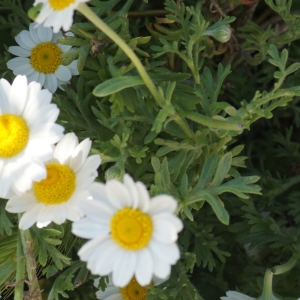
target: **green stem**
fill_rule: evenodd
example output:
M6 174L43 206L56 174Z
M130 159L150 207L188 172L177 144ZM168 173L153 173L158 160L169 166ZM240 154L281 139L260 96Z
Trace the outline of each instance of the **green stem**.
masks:
M22 300L23 298L24 285L25 273L25 260L23 251L21 235L20 231L20 229L18 233L17 252L17 259L16 278L16 284L14 292L14 300Z
M300 96L300 88L298 87L291 87L293 88L282 89L278 91L274 92L271 92L259 99L255 101L255 108L259 107L264 104L272 100L283 97L289 97Z
M189 112L184 114L184 118L185 117L194 121L202 125L204 125L209 127L221 129L226 130L240 131L243 130L243 126L244 127L242 122L236 122L219 120L210 118L199 114L194 112Z
M81 13L96 26L114 42L119 46L130 59L135 66L141 77L151 93L156 100L159 105L163 106L164 101L155 86L139 59L134 52L118 34L116 33L104 22L84 3L81 3L76 9Z
M265 273L264 279L263 292L260 298L258 299L263 300L271 300L273 299L272 282L273 276L273 272L269 269L267 269Z
M273 267L274 268L267 269L264 278L263 290L262 294L259 298L259 300L271 300L275 299L273 293L272 289L272 285L273 275L277 275L285 273L289 271L294 267L298 260L294 254L289 260L289 261L284 264Z
M20 234L23 248L23 252L25 256L26 260L26 268L29 281L30 282L29 287L29 291L32 292L37 288L39 288L38 280L36 274L36 263L33 251L33 243L31 235L29 229L27 230L20 230Z
M191 282L187 276L183 266L182 263L178 262L176 266L176 269L181 282L183 283L181 288L180 293L183 299L189 299L200 300L204 300L202 296L200 295L198 291L195 287Z
M193 140L194 138L194 134L193 132L186 123L181 117L179 114L176 114L174 117L175 122L178 124L188 137L189 138Z
M277 275L285 273L292 269L294 267L298 260L294 254L289 260L289 261L284 264L277 266L276 266L271 269L274 275Z

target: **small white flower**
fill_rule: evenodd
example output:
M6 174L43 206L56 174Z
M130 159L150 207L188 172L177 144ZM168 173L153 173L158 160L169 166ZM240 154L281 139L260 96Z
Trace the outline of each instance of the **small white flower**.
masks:
M88 2L90 0L35 0L34 5L35 6L41 3L43 5L38 17L37 17L35 21L40 24L43 23L45 27L53 26L53 31L58 32L62 27L65 32L71 28L73 20L73 15L74 11L80 3Z
M78 252L80 259L87 262L87 266L93 273L102 276L112 273L112 279L115 286L123 287L127 285L134 275L140 286L150 285L153 275L165 280L169 275L171 270L171 265L175 264L180 257L180 253L176 241L183 226L181 220L173 214L177 207L177 202L173 197L166 195L159 195L150 199L149 194L144 184L140 182L135 182L127 173L124 177L124 183L113 179L104 184L96 183L90 187L93 200L86 200L83 207L86 217L73 224L72 232L80 237L90 239Z
M97 175L97 170L101 161L100 156L96 155L87 157L91 147L91 141L87 138L78 145L78 139L74 133L67 133L56 146L54 150L53 159L46 163L47 177L39 182L35 182L32 189L21 195L16 195L10 198L6 206L6 210L12 213L16 213L25 212L20 219L19 226L23 230L27 229L37 222L37 226L41 228L46 226L53 221L55 224L61 224L67 220L75 221L83 217L83 213L80 207L80 202L89 197L88 187L92 184Z
M50 28L46 28L41 25L39 26L35 23L30 23L29 31L23 30L14 38L19 45L20 46L12 46L7 50L18 57L12 59L7 62L7 67L12 70L15 75L26 75L29 82L35 81L38 82L53 93L63 84L69 83L69 81L73 75L78 75L77 60L75 60L67 66L62 65L62 61L59 57L61 54L70 50L72 46L62 45L57 43L57 39L63 37L62 31L55 34ZM68 36L74 35L71 32L64 34Z
M105 291L100 290L96 292L96 295L97 299L106 300L111 300L109 299L118 300L143 300L147 299L147 295L145 295L145 291L146 292L148 288L144 286L139 285L139 284L134 277L130 280L129 284L122 288L114 286L112 282L112 278L110 274L108 283L106 288ZM155 275L150 285L154 286L162 283L165 280L158 279ZM99 278L94 280L94 286L97 288L99 284Z
M254 300L257 298L250 297L244 294L234 291L230 291L226 292L226 297L221 297L221 300Z
M50 104L53 95L47 90L41 90L41 85L35 82L31 82L28 86L26 76L17 76L11 86L5 79L0 79L0 198L5 198L10 190L18 192L24 192L31 188L32 181L38 181L46 177L46 169L43 163L53 156L53 150L52 146L62 138L64 129L63 127L55 123L60 111L55 104Z

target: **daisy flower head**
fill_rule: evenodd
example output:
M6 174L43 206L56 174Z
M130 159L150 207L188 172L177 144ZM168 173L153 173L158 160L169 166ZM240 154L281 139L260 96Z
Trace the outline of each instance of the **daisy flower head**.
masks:
M257 298L250 297L244 294L234 291L229 291L227 292L226 293L226 297L222 297L219 299L224 300L254 300Z
M109 280L107 285L105 291L100 290L96 292L97 299L106 300L111 300L109 299L118 300L146 300L148 296L144 294L148 290L148 286L141 286L134 277L130 281L125 287L121 288L113 285L111 275L107 277ZM153 279L149 285L154 286L160 284L165 281L158 278L154 276ZM100 278L94 279L94 285L97 289L99 285Z
M91 141L87 138L78 145L78 139L74 133L68 133L58 142L54 150L53 158L46 163L47 177L39 182L34 182L32 189L23 194L14 196L9 199L6 206L6 210L12 213L19 213L24 212L19 223L19 228L24 230L30 228L35 222L39 228L45 227L53 221L55 224L61 224L67 220L74 221L78 220L84 215L80 207L80 202L89 197L88 187L92 184L97 175L97 168L99 167L101 160L99 155L88 156L91 146Z
M59 141L63 135L64 128L55 122L59 114L59 110L55 104L51 104L52 94L47 90L42 90L39 83L33 82L28 85L26 76L17 76L11 85L4 79L0 79L0 198L6 198L8 192L12 190L20 193L30 189L33 181L38 181L46 177L46 169L44 163L52 157L53 153L53 145Z
M87 262L87 266L93 274L103 276L111 273L114 286L125 287L134 276L141 286L149 285L153 275L165 280L170 274L171 265L175 264L180 256L179 248L176 243L178 233L183 227L181 220L173 214L177 207L177 202L173 197L166 195L159 195L150 199L149 194L144 184L140 182L134 182L132 178L126 174L122 183L114 179L108 181L104 184L96 183L91 187L91 193L93 200L84 201L83 209L85 213L85 218L73 223L72 232L79 237L90 239L78 252L81 260Z
M88 2L90 0L35 0L34 5L35 6L39 4L43 5L39 14L35 21L40 24L44 24L45 27L53 27L53 30L56 34L62 27L65 32L71 28L73 21L73 15L74 11L80 3Z
M42 27L42 25L36 26L36 23L31 23L29 27L29 31L23 30L15 37L15 39L19 46L13 46L9 47L8 51L17 56L7 62L7 67L12 70L15 75L26 75L29 82L36 81L53 93L64 84L68 83L73 75L78 75L77 60L75 60L67 66L64 66L60 57L61 54L70 50L71 46L58 44L56 39L63 37L62 31L54 34L51 28ZM64 35L70 36L74 35L70 31Z

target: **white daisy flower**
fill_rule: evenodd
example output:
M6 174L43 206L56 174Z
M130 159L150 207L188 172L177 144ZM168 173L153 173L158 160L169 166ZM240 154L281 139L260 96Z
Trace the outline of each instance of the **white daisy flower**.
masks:
M57 90L57 86L62 89L61 85L64 84L69 83L72 75L78 75L77 60L75 60L67 66L62 65L62 61L59 57L61 54L70 50L71 46L58 44L56 39L63 37L62 31L55 34L50 28L46 28L42 26L36 26L36 23L30 23L29 31L23 30L15 37L15 39L19 46L12 46L7 50L18 57L12 59L7 62L7 67L12 70L15 75L26 75L29 82L36 81L53 93ZM70 36L74 35L71 32L64 34Z
M100 290L96 292L97 299L106 300L145 300L149 296L145 295L146 290L147 292L148 287L142 286L138 283L134 277L130 280L129 284L122 288L114 286L112 282L111 274L108 278L109 280L105 291ZM165 281L158 278L154 276L152 282L151 280L150 286L154 286L160 284ZM100 278L94 279L94 286L98 289Z
M6 206L6 210L12 213L18 213L25 212L22 216L19 223L19 228L24 230L29 228L36 222L39 228L45 227L53 221L55 224L61 224L67 220L75 221L83 217L83 213L80 207L80 202L89 197L88 187L92 184L97 175L97 168L99 167L101 160L99 155L95 155L87 157L91 147L91 141L87 138L78 145L78 139L74 133L68 133L58 142L54 150L53 158L46 163L47 177L39 182L34 182L32 189L21 195L16 195L10 198Z
M41 90L41 85L35 82L28 84L25 76L17 76L11 85L4 79L0 79L0 198L5 198L10 190L17 192L24 192L31 188L32 181L38 181L46 177L46 169L44 163L52 157L53 153L52 145L56 143L62 138L64 129L63 127L55 123L60 111L55 104L50 104L53 95L47 90Z
M88 2L90 0L35 0L34 5L35 6L39 4L43 4L43 5L39 14L35 21L40 24L43 23L45 27L53 26L53 30L56 34L62 27L65 32L71 28L73 21L73 15L74 11L80 3Z
M250 297L244 294L234 291L230 291L226 292L226 297L221 297L221 300L254 300L257 298Z
M86 217L73 224L72 232L79 237L90 239L78 252L81 260L87 262L87 266L93 274L103 276L112 273L112 279L115 286L123 287L127 285L133 276L141 286L149 285L153 275L165 280L170 274L171 266L175 264L180 256L179 248L176 243L177 237L183 226L181 220L173 214L177 207L177 202L173 197L166 195L159 195L150 199L149 194L144 184L140 182L135 183L129 175L124 175L124 184L114 179L105 184L95 183L91 188L92 200L85 201L83 207Z

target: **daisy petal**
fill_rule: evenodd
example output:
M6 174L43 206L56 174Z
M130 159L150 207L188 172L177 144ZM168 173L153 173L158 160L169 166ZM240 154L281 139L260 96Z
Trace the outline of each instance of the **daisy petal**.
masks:
M112 276L113 283L117 286L122 287L126 286L132 278L133 277L137 262L136 253L128 251L124 250L120 251L119 255L116 259Z
M47 27L41 26L40 25L36 27L37 34L40 41L43 42L48 42L52 40L53 34L52 30L49 28L45 28Z
M104 274L106 275L112 272L115 262L116 258L119 254L119 250L116 244L110 240L110 243L108 243L101 253L101 256L99 256L97 262L96 261L95 272L97 274Z
M9 97L11 112L12 113L17 115L21 115L24 109L25 105L27 101L27 95L28 91L27 80L26 76L17 76L12 85L12 88ZM19 92L22 91L22 93Z
M59 225L65 222L67 217L67 212L66 203L64 203L60 205L53 220L55 223Z
M150 284L152 278L153 270L153 262L152 257L149 250L147 249L143 249L137 252L137 263L136 267L135 276L137 281L141 286L145 286Z
M27 76L31 75L34 71L34 70L31 65L32 64L25 63L20 64L17 68L16 66L13 71L14 75L23 75Z
M54 74L53 74L49 73L51 74L46 74L44 86L51 92L54 93L57 89L58 85L58 81Z
M75 150L78 144L78 140L77 136L73 133L71 133L64 136L56 147L53 154L54 158L58 160L61 164L65 164L68 165L71 158L72 154Z
M82 219L77 221L72 224L72 233L82 238L89 239L96 238L97 236L106 235L108 234L108 232L103 230L103 227L102 227L86 218L84 218Z
M61 65L56 69L56 70L54 74L55 74L56 77L60 80L67 81L71 79L72 75L72 74L69 68L65 66Z
M26 58L30 56L31 54L31 50L22 48L18 46L10 46L8 50L11 54L21 57Z
M80 143L75 149L72 155L71 161L70 162L70 166L74 172L77 172L82 166L84 161L86 160L88 155L91 148L92 143L90 139L86 139Z
M149 214L154 215L158 213L165 212L170 213L174 213L177 207L177 203L175 199L172 197L168 195L158 195L160 196L153 197L151 200L149 211Z
M5 207L8 212L15 213L19 213L23 212L27 210L31 210L37 203L36 199L31 195L21 195L19 196L14 196L9 199Z
M139 195L137 189L133 180L128 174L125 174L124 177L123 182L124 180L124 185L125 185L130 195L132 202L132 208L135 209L138 207L139 203ZM142 200L141 198L140 200Z
M37 216L39 213L44 207L44 205L42 204L38 204L30 210L28 210L24 213L19 222L19 228L23 230L25 230L31 227L36 221Z
M108 181L106 185L107 195L109 200L112 205L118 209L120 209L124 207L130 207L132 206L132 202L130 198L130 195L128 191L121 182L118 181L113 179L113 180ZM118 199L118 201L115 200Z
M29 32L31 36L31 37L35 44L37 44L41 43L41 41L38 36L37 29L35 26L36 26L36 23L31 23L29 26Z
M6 113L10 112L9 100L9 96L11 89L11 87L7 80L3 79L0 79L0 108L2 112L2 113Z
M159 258L166 263L171 264L171 265L175 264L180 257L180 253L177 244L171 243L173 244L165 244L159 243L153 240L150 243L149 247L150 247L152 253L153 253Z
M72 63L67 66L70 70L73 76L74 75L79 75L78 66L78 60L74 60Z
M136 182L136 186L139 196L140 201L139 202L139 209L143 212L148 212L149 207L150 203L150 199L149 194L144 184L140 182Z
M157 256L153 255L152 254L153 262L153 271L154 275L158 277L159 278L163 279L167 279L170 275L171 270L171 266L160 259Z
M35 47L36 45L32 39L30 33L28 31L24 30L20 32L19 36L22 41L26 46L29 49L31 49Z

